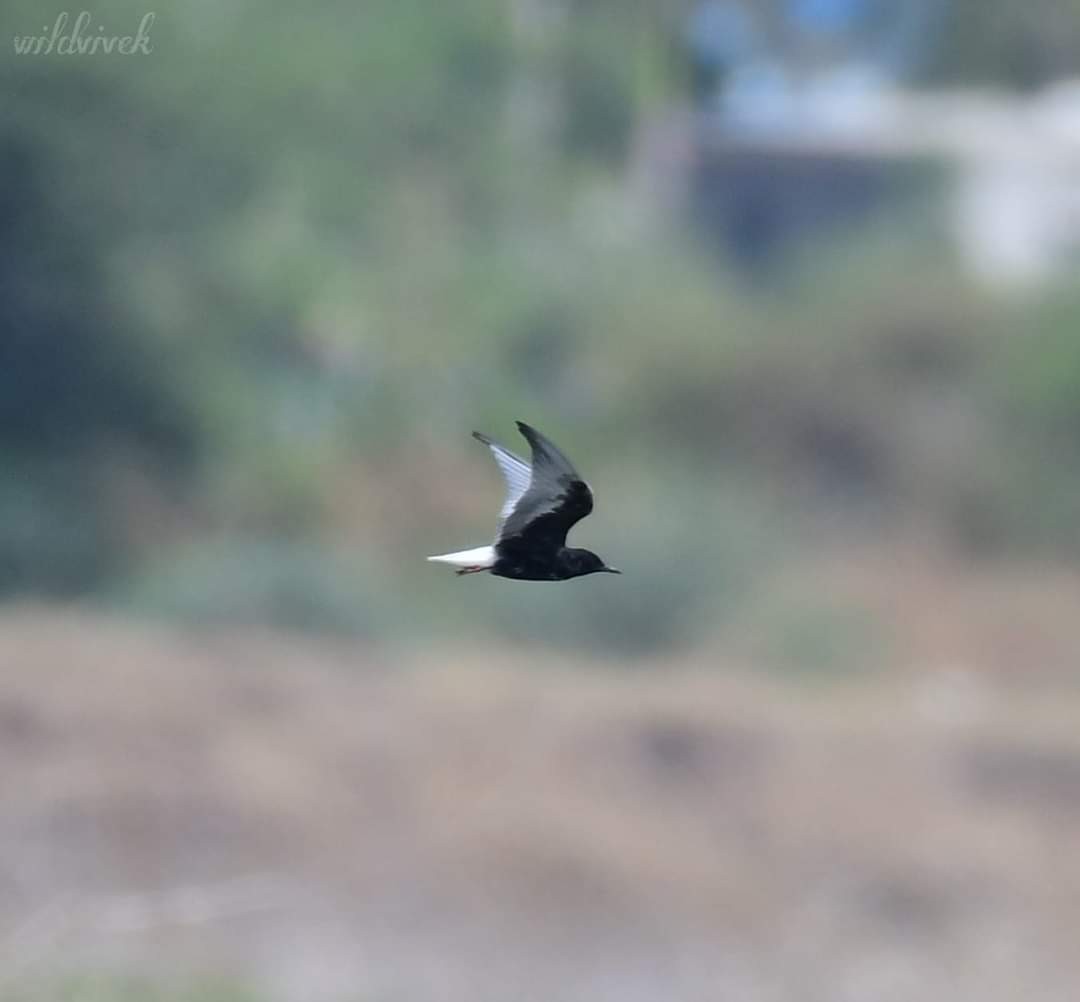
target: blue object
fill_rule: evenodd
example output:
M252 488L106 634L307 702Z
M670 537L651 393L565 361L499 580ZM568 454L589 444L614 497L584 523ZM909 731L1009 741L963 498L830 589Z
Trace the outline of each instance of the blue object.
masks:
M742 62L751 57L759 47L758 33L755 25L743 4L734 0L705 0L694 9L688 20L686 30L687 43L696 58L705 64L717 67L728 67Z
M854 30L872 9L874 5L873 0L791 0L789 7L789 17L796 27L802 30L825 33L840 33Z

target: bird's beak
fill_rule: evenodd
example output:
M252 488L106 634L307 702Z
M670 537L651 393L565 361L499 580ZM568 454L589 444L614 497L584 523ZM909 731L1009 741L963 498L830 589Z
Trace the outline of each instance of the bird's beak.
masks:
M616 574L621 574L622 572L614 567L606 566L602 569L606 572Z

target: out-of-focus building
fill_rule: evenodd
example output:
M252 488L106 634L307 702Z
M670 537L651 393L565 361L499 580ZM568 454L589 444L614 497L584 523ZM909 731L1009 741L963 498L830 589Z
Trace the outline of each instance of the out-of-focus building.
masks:
M926 92L910 89L909 80L933 48L943 0L794 0L782 5L780 22L763 17L760 6L733 0L702 0L686 21L685 40L693 73L695 110L690 128L692 211L703 232L751 274L768 273L790 245L837 223L865 217L903 196L926 163L944 167L947 224L963 259L977 275L992 283L1016 286L1040 281L1069 264L1080 244L1080 83L1062 82L1041 93L1021 96L1001 91Z

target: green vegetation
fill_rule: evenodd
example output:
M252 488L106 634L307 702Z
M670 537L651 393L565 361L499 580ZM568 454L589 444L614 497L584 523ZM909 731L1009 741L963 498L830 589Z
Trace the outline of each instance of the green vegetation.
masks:
M949 544L986 555L1075 552L1079 493L1080 287L1067 286L1041 301L1006 303L963 281L940 241L919 222L888 220L879 232L851 234L812 262L797 263L769 295L737 285L684 238L638 216L622 182L638 126L679 84L668 4L574 3L571 30L517 28L502 0L230 5L227 11L159 11L150 57L5 59L0 66L0 272L8 318L0 335L0 591L90 596L197 621L255 620L389 638L466 629L634 653L692 643L744 603L777 555L842 525L848 534L928 528ZM578 459L598 491L597 513L579 535L628 571L617 592L590 581L551 591L447 580L422 563L423 554L483 541L500 487L495 471L466 435L475 426L510 440L513 417L537 422ZM116 1L94 9L109 30L134 30L141 8ZM43 19L38 3L9 3L5 23L28 33ZM969 65L974 73L998 43L973 32Z

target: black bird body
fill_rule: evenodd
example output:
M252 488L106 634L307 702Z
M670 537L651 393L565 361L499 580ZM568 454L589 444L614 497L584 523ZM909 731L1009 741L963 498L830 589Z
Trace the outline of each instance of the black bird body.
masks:
M531 446L532 462L528 463L477 431L472 435L491 449L507 482L508 494L501 513L495 545L427 559L456 565L459 574L487 571L496 576L520 580L557 581L599 572L619 573L590 550L566 547L566 538L570 529L593 510L593 497L590 489L567 458L551 442L530 426L518 421L517 426Z
M557 510L539 516L518 533L500 538L495 545L496 561L491 571L494 575L525 580L561 580L603 569L603 562L588 550L565 547L565 542L569 527L592 511L593 501L590 489L582 480L571 480L566 485Z

